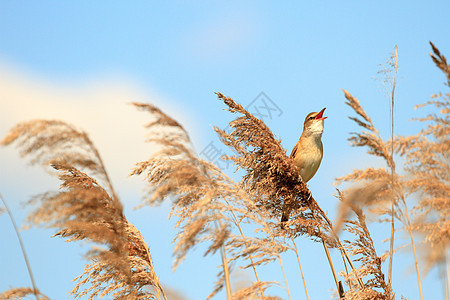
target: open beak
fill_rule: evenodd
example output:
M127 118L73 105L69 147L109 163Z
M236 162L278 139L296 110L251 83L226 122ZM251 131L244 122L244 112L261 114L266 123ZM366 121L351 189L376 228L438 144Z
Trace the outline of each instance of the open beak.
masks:
M324 120L328 117L323 117L323 114L326 108L323 108L318 114L315 118L317 120Z

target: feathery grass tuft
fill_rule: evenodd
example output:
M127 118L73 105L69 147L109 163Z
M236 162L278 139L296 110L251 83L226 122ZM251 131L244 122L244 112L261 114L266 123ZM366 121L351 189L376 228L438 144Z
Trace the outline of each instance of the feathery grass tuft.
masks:
M230 290L228 272L236 262L243 258L251 261L244 267L253 267L257 281L253 285L258 290L261 297L268 300L264 294L264 283L259 281L256 268L268 260L274 260L276 257L253 260L269 254L253 244L263 245L258 239L252 239L245 236L240 226L244 218L259 221L263 220L260 214L255 214L257 208L244 190L212 164L199 158L192 149L189 137L182 126L151 104L133 103L138 109L148 112L155 120L146 125L149 131L149 141L158 147L158 151L147 160L137 164L130 175L138 175L145 174L144 178L148 184L143 199L144 204L151 205L158 205L166 199L171 199L172 203L171 217L177 217L176 227L178 231L175 240L174 254L175 258L173 266L175 270L197 244L204 242L209 243L204 255L212 255L220 251L223 261L221 270L217 276L218 280L212 292L207 298L210 299L223 289L225 283L228 291ZM235 235L232 230L237 227L240 231L241 235ZM278 255L273 248L269 250L271 254Z
M407 176L404 184L408 192L419 197L419 203L414 207L415 219L412 225L413 229L425 235L426 256L427 270L437 265L445 264L447 252L450 246L450 235L448 234L450 226L450 171L450 115L450 93L432 95L432 100L415 107L420 108L425 106L432 107L438 110L440 114L432 114L415 120L428 124L416 135L405 137L400 137L396 147L399 153L406 158L406 167ZM446 85L450 88L450 67L445 58L434 45L430 42L433 52L431 56L437 67L443 72L447 79Z
M32 295L36 297L37 300L50 300L50 298L49 298L43 294L38 290L30 288L25 288L22 287L18 288L11 288L8 290L2 293L0 293L0 299L7 300L20 300Z
M47 192L32 198L28 204L36 206L27 219L30 224L55 228L59 230L54 236L64 237L68 241L87 240L98 245L86 253L86 258L90 261L82 275L77 278L78 282L71 293L77 298L88 294L90 299L110 295L117 299L159 299L165 295L153 268L148 247L140 233L123 215L123 207L115 194L103 163L97 150L86 134L63 122L39 120L23 123L13 128L2 142L2 145L17 144L23 156L31 156L31 163L50 164L62 183L59 191ZM105 189L92 177L77 168L83 168L104 181L109 188L109 192Z
M381 268L381 264L385 260L387 256L378 257L376 252L372 238L366 224L366 220L361 206L350 202L352 210L358 219L354 220L345 220L345 225L344 229L355 236L355 240L351 241L345 240L344 244L351 255L360 266L349 273L342 273L350 289L346 292L345 299L381 299L386 300L395 299L390 284L386 283L384 275ZM357 284L356 274L365 282L362 288ZM343 194L339 193L340 198L346 203L350 203L345 198Z

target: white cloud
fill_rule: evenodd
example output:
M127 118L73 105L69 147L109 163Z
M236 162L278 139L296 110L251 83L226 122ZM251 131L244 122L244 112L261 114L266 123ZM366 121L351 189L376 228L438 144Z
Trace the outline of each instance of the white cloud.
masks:
M87 132L99 150L112 180L120 194L121 189L127 189L142 185L142 179L126 178L134 164L149 157L151 149L150 145L144 143L145 133L144 124L150 120L148 114L140 112L128 103L135 101L142 102L150 102L164 109L168 113L172 115L173 110L167 104L162 97L145 91L136 85L119 78L110 78L73 84L58 84L0 62L0 138L4 137L10 128L20 122L35 119L57 119L66 121ZM12 183L27 180L26 175L15 172L17 164L26 165L19 158L17 151L10 149L0 148L0 181L8 180ZM175 109L175 119L179 115Z

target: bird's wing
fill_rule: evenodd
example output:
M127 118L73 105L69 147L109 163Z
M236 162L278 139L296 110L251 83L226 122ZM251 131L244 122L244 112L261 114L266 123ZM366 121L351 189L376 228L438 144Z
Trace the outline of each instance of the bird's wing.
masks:
M290 158L294 158L298 150L298 148L299 142L297 142L294 147L290 156Z

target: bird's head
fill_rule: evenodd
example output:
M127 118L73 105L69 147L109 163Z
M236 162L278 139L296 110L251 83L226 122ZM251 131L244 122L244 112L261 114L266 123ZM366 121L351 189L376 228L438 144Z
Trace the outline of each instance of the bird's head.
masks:
M307 132L311 134L322 134L324 126L324 120L328 117L323 117L323 114L326 108L324 108L319 112L312 112L307 115L304 122L304 132Z

